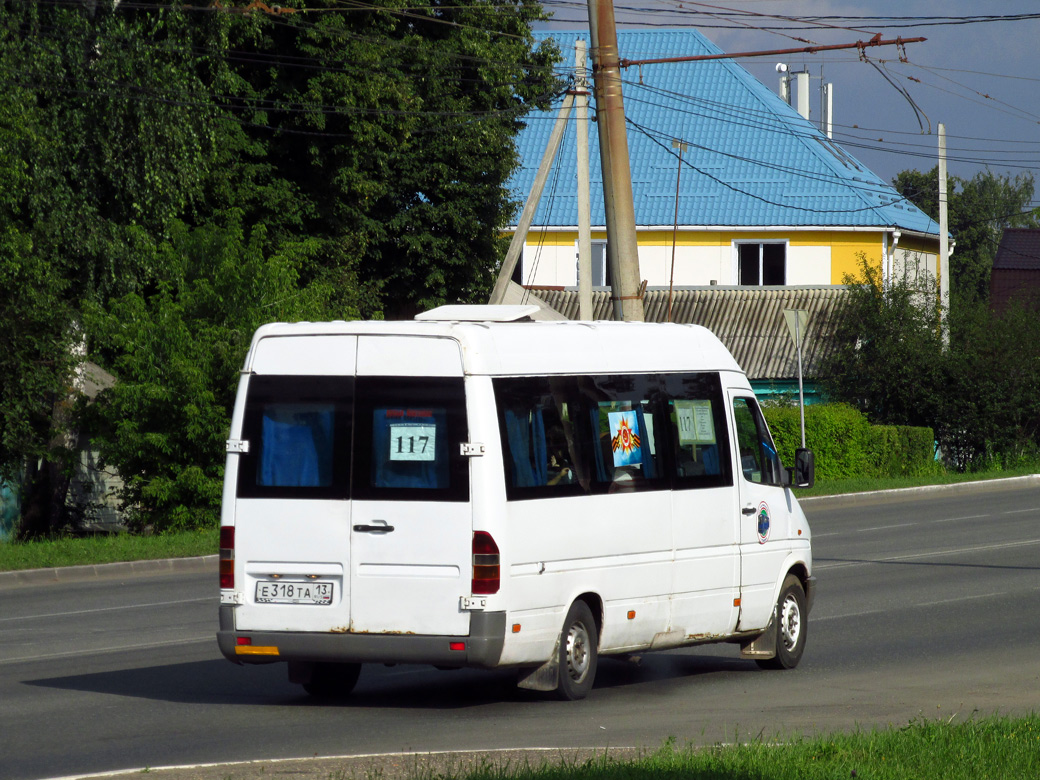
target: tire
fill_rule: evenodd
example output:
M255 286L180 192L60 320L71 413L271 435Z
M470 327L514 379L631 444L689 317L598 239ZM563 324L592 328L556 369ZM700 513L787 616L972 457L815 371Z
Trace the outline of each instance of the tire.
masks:
M305 691L313 697L328 700L332 700L345 698L352 692L358 680L361 668L361 663L316 663L310 680L303 684Z
M556 692L559 698L572 701L585 698L592 688L598 665L598 630L592 613L586 602L579 600L571 606L564 624L559 643L559 678Z
M781 590L774 616L776 624L776 654L774 658L757 662L760 667L770 669L792 669L797 666L803 654L806 645L808 624L804 589L799 579L793 575L788 575Z

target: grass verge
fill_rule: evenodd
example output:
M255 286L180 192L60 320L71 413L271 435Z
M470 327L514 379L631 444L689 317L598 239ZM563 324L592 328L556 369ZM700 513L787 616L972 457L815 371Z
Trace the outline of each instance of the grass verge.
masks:
M851 493L953 484L1032 475L1037 474L1040 469L1037 464L1019 469L998 470L968 473L945 472L921 477L908 477L848 479L820 481L811 489L795 491L798 497L830 496Z
M683 749L668 745L649 757L632 763L602 759L579 765L545 766L538 769L505 769L490 766L460 775L440 775L436 777L470 780L832 780L967 780L1040 777L1040 715L1034 714L1020 719L996 716L957 723L946 721L916 721L903 728L841 733L812 738Z
M126 533L113 535L78 538L70 537L48 540L0 544L0 571L8 571L142 560L189 557L216 554L219 546L219 530L214 528L206 530L165 534L154 536L139 536Z

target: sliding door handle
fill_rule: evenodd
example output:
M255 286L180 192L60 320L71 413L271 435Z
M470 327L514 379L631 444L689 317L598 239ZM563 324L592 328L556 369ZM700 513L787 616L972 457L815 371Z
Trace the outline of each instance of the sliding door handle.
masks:
M353 526L353 530L356 532L367 533L387 533L395 531L394 526L386 524L385 521L376 521L383 523L378 525L372 524L358 524Z

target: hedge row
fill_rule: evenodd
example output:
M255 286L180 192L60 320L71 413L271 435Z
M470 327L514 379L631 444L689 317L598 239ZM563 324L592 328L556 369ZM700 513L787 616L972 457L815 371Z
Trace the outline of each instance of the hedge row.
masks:
M821 404L806 406L806 446L814 452L816 461L816 478L822 480L868 477L917 476L930 472L934 467L934 435L930 428L902 426L872 426L860 411L847 404ZM784 465L793 465L795 448L801 447L800 416L798 407L767 407L763 410Z

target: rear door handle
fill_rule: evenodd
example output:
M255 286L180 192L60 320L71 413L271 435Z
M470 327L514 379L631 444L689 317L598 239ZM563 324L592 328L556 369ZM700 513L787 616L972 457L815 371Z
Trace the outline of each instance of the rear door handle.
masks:
M353 526L353 530L356 532L371 533L387 533L395 531L394 526L386 524L385 521L377 521L383 523L380 525L358 524Z
M752 506L746 506L741 509L743 515L752 515L756 513L756 507Z

